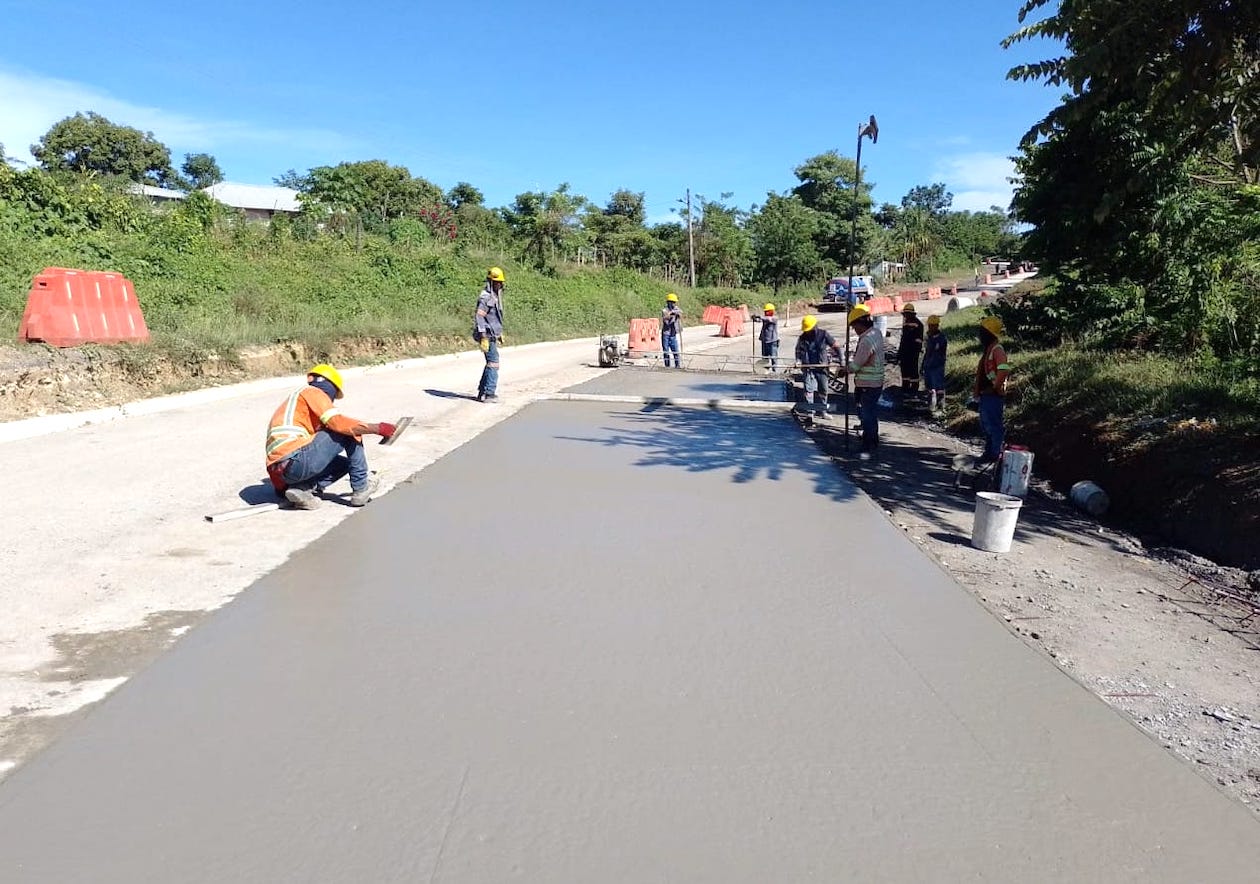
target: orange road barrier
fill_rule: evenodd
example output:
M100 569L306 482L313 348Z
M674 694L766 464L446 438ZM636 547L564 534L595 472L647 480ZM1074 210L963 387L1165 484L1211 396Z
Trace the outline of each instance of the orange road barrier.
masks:
M118 273L55 268L46 268L33 279L18 335L19 340L44 342L56 347L69 347L87 343L143 342L149 340L149 332L131 282Z
M628 346L629 353L638 354L661 351L661 345L659 323L654 317L650 319L633 319L630 322Z

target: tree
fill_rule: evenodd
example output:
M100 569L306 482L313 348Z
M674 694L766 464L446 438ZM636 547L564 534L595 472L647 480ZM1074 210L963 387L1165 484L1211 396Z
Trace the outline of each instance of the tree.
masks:
M224 176L214 157L206 152L196 154L186 154L181 170L190 185L190 189L198 190L224 181Z
M947 192L945 183L937 183L930 185L919 185L914 187L902 198L901 205L903 209L920 209L932 216L938 216L947 212L952 204L953 194Z
M642 225L646 217L644 200L645 196L643 192L635 192L625 189L620 189L612 194L604 210L605 216L624 218L630 223L636 225Z
M855 200L856 161L831 150L808 159L793 171L800 183L792 192L804 205L820 214L815 243L818 252L829 264L831 270L847 269L850 263L864 264L878 231L871 216L870 189L874 184L864 178L862 192L856 196L858 223L854 254L850 254L849 243Z
M315 203L333 211L353 216L373 229L385 229L390 220L405 217L417 218L421 212L443 203L444 195L437 186L422 178L414 178L406 167L391 165L381 159L356 162L343 162L335 166L313 167L305 177L301 190L306 201Z
M76 114L54 124L31 149L32 154L46 171L94 172L103 175L123 177L136 182L163 185L178 183L178 177L172 168L169 149L150 133L117 124L94 112Z
M272 179L275 185L301 191L306 189L309 179L307 175L301 174L294 169L289 169Z
M479 189L466 182L459 182L449 190L446 196L447 204L454 209L458 209L464 206L484 206L484 195Z
M699 221L695 226L697 281L702 285L736 287L740 286L753 261L752 242L745 224L748 214L724 203L732 194L723 192L719 201L712 201L698 195Z
M821 260L814 242L814 238L819 222L818 214L804 205L799 198L770 193L763 207L752 215L749 221L757 278L771 283L776 293L785 284L817 276L820 270Z
M569 184L563 183L551 192L528 192L517 195L512 205L499 211L521 248L523 259L532 261L539 269L551 266L572 247L576 247L581 234L580 213L588 203L585 197L570 192Z

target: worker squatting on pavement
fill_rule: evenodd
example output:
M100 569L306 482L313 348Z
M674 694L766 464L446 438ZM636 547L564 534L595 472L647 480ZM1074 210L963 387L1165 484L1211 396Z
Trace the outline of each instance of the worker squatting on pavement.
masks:
M770 371L777 371L777 358L780 339L775 304L766 302L763 309L763 314L759 334L759 338L761 346L761 356L769 360L768 366Z
M941 316L933 315L928 318L927 334L922 362L922 375L925 386L930 395L929 408L933 413L944 408L945 386L945 372L947 357L948 339L940 328Z
M379 486L378 479L370 474L361 436L371 434L389 438L395 431L395 425L386 422L370 423L346 416L333 403L344 396L344 383L338 370L329 364L318 364L307 373L307 385L291 394L277 409L271 419L266 440L266 468L272 484L296 508L310 510L320 505L320 497L328 487L348 473L352 492L349 505L359 507L365 505Z
M862 429L862 441L859 456L861 460L869 460L878 446L878 404L883 391L885 369L883 336L875 324L868 307L864 304L859 304L848 313L848 324L860 335L852 357L845 369L853 378L855 397Z
M1011 369L1006 352L998 337L1005 331L1000 317L989 315L980 320L979 338L983 349L977 366L973 393L978 405L979 419L986 446L979 462L984 463L996 461L1001 453L1004 437L1004 404L1007 380Z
M678 297L674 292L666 295L666 304L662 310L661 323L661 340L665 367L671 367L671 351L673 355L673 366L681 369L680 356L680 343L682 324L682 314L678 304Z
M831 334L817 325L817 318L812 315L804 315L801 322L801 333L798 338L795 350L795 361L803 366L804 404L806 413L811 412L811 399L813 413L817 415L825 414L827 407L827 376L825 366L831 354L840 355L839 346Z
M505 275L500 267L491 267L487 272L485 287L479 296L475 315L473 335L485 358L485 366L478 386L477 401L489 402L497 399L497 387L499 368L499 345L504 342L503 329L503 312L502 291L505 285Z
M919 393L920 383L919 366L924 344L924 326L917 316L914 304L906 303L902 309L902 327L898 355L898 359L901 375L901 384L903 396L908 395L915 396Z

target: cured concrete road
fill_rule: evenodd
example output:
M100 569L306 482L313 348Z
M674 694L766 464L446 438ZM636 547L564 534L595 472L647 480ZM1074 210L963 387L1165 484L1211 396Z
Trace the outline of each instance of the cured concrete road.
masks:
M322 538L231 602L98 706L57 742L0 784L0 877L7 882L545 881L1253 881L1260 864L1260 824L1012 635L905 539L783 416L558 402L533 405L470 442Z

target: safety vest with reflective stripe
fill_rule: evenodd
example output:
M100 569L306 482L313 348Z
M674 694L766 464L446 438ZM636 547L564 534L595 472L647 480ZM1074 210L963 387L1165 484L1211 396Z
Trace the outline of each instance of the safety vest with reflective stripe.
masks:
M870 388L883 387L885 378L883 343L883 336L877 327L873 326L859 337L849 368L853 376L855 387Z
M266 461L268 466L283 459L310 442L317 431L340 416L340 412L325 392L314 386L308 385L290 395L272 416L266 439Z
M995 383L998 372L1011 370L1006 352L1000 343L994 342L984 351L977 367L977 388L982 393L996 393Z

